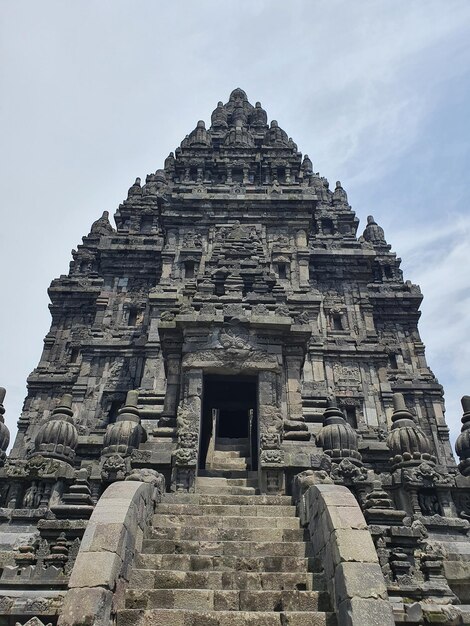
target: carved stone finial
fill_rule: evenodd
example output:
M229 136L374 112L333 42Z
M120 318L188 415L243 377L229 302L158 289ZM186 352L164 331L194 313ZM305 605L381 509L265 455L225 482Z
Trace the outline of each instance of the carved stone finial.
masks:
M142 178L138 177L135 180L134 184L129 188L128 193L128 199L132 197L138 196L142 196L141 179Z
M457 439L455 445L456 451L460 459L460 462L458 468L461 474L468 477L470 474L470 396L467 395L462 397L461 402L463 410L463 415L461 419L462 424L461 433Z
M199 120L195 129L191 132L187 138L187 145L190 146L198 145L207 147L211 145L211 136L210 132L206 130L205 126L205 122L203 120Z
M267 114L265 110L261 106L261 102L256 102L254 110L253 109L251 113L250 124L253 126L267 126Z
M41 455L47 458L54 458L71 463L75 456L75 451L78 441L78 435L77 430L73 422L72 399L72 394L64 394L58 406L53 410L51 418L40 427L35 439L35 450L33 455Z
M321 446L326 454L333 459L342 459L351 458L357 460L361 460L361 456L358 450L358 444L357 435L354 429L347 423L343 414L334 401L330 399L328 406L323 415L323 426L316 436L317 445Z
M231 92L229 99L231 101L241 100L242 102L246 102L249 100L245 91L238 87Z
M165 159L164 166L165 171L173 171L175 168L175 157L173 152L170 152L167 158Z
M124 456L129 455L133 449L138 448L141 442L146 440L146 434L140 423L140 414L137 407L139 392L134 390L128 392L124 406L120 409L115 423L108 425L104 438L102 456L117 454Z
M219 101L216 109L212 112L211 119L211 126L215 129L227 128L227 119L228 115L226 110L221 101Z
M112 233L113 229L109 221L109 211L104 211L101 217L92 224L91 228L90 235L104 235Z
M387 439L387 444L391 451L393 456L391 460L392 464L395 468L404 465L418 465L424 460L434 463L435 459L431 453L431 445L428 439L422 430L416 423L413 416L406 406L403 394L395 392L393 396L394 410L392 417L392 427Z
M367 216L367 225L364 231L363 236L365 240L373 244L386 245L386 242L383 228L380 227L375 221L373 216Z
M347 205L348 203L348 198L346 193L342 186L340 181L337 181L335 190L333 193L333 203L336 204Z
M305 154L304 157L301 167L305 174L311 174L313 171L313 166L312 162L307 154Z
M6 388L0 387L0 467L2 466L6 458L6 450L8 447L10 440L10 435L8 427L5 425L3 416L5 412L4 408L3 403L6 393Z

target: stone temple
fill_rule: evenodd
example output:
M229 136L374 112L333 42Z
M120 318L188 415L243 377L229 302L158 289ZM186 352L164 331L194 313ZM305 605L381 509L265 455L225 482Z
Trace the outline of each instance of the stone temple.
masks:
M202 120L156 172L135 181L115 215L113 228L105 211L73 253L69 273L53 281L49 290L52 321L39 364L28 379L28 393L11 453L6 457L9 438L0 407L0 626L111 626L320 626L470 624L470 397L463 398L462 433L457 442L458 466L453 458L444 416L443 390L427 364L418 326L421 289L403 278L399 260L372 216L362 230L340 181L332 188L276 121L269 122L261 103L250 104L244 91L235 88L226 104L217 103L208 129Z

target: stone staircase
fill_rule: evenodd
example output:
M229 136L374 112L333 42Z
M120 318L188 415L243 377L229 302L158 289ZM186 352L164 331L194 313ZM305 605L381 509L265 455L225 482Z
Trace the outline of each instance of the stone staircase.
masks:
M254 480L204 477L197 479L197 494L166 494L157 508L149 536L144 539L142 552L137 555L125 600L125 608L117 613L117 626L293 626L336 626L322 576L314 571L309 540L299 521L289 496L257 495Z
M250 455L250 448L248 438L216 438L215 443L215 447L210 465L210 471L215 472L244 472L248 470L251 462Z

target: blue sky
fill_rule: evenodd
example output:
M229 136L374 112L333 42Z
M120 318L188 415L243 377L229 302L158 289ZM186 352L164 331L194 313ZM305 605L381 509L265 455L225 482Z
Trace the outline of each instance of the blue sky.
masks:
M2 302L0 309L0 384L7 388L7 421L13 431L24 399L26 377L37 364L50 320L46 290L52 278L67 272L71 251L104 209L113 213L134 179L161 167L164 159L201 118L207 121L218 100L226 100L234 86L245 88L251 101L259 101L312 160L315 168L334 182L341 179L363 228L367 215L374 214L403 263L405 278L421 285L425 296L420 327L430 366L446 389L447 418L455 438L459 430L460 396L470 392L470 294L468 173L470 166L470 3L466 0L289 0L192 1L124 0L4 0L0 4L0 79L4 93L0 104L2 219L0 239Z

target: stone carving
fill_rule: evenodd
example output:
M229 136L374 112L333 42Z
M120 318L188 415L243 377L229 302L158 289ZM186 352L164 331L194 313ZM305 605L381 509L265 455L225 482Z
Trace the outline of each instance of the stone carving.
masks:
M186 233L183 238L182 246L185 248L201 248L203 243L201 234L196 232Z
M35 454L48 458L54 458L68 462L72 462L75 456L75 448L78 442L78 434L73 420L72 401L72 396L66 393L62 398L59 406L54 409L50 420L46 421L41 427L38 432L35 439Z
M394 412L392 418L392 426L391 431L387 439L387 443L391 451L394 456L392 460L394 467L399 467L409 465L420 465L422 460L435 463L435 458L431 453L431 445L424 433L415 422L412 414L407 408L402 394L395 393L393 397L394 407Z
M147 450L132 450L131 456L131 460L134 464L134 462L139 463L146 463L150 461L151 459L151 452Z
M418 466L413 468L405 469L402 474L403 482L414 483L425 487L432 486L444 486L448 487L453 485L455 481L452 475L438 471L433 464L427 462L423 462Z
M262 450L260 457L262 466L281 465L284 463L284 453L282 450L269 449L265 450Z
M252 311L252 315L261 316L271 315L270 314L271 312L265 304L258 304L253 307Z
M184 431L180 430L178 434L178 443L180 447L185 448L195 448L197 444L198 440L197 433L189 431Z
M284 305L278 305L274 311L275 315L284 317L288 317L290 316L290 312L288 306Z
M130 472L125 479L127 481L135 481L147 483L152 484L155 488L160 497L165 491L165 479L163 475L157 471L145 468L138 469L134 468Z
M197 400L194 398L188 398L185 402L178 407L177 418L177 423L179 436L184 438L184 442L188 442L195 433L190 430L193 427L194 423L198 421L200 416L200 409Z
M355 431L346 421L343 414L337 407L334 401L330 400L328 403L328 407L324 413L323 427L318 433L316 437L317 445L323 448L324 452L333 459L353 459L359 463L362 457L358 451L358 446L357 435Z
M333 367L334 374L336 383L350 383L357 384L360 380L360 371L358 366L335 363Z
M268 432L270 431L261 433L260 440L261 448L265 450L270 449L278 449L280 446L280 435L276 432Z
M195 476L195 472L193 468L187 467L178 467L178 465L175 469L175 480L173 481L174 487L174 491L179 492L189 492L194 490Z
M13 459L9 460L5 463L5 472L7 476L11 478L20 477L24 477L28 475L27 462L22 460Z
M262 436L270 437L275 435L269 433L276 433L281 431L283 424L282 416L280 411L277 406L263 406L261 410L262 420L267 432L263 433Z
M222 346L226 351L231 352L235 351L237 354L241 352L247 351L248 352L254 350L248 339L247 333L243 333L229 328L222 331L220 335L220 342Z
M102 465L101 471L101 475L102 479L106 481L123 480L126 476L128 470L128 466L124 458L119 454L112 454L104 458Z
M103 441L103 445L102 456L113 455L118 454L124 456L128 456L134 449L138 448L141 442L145 442L146 438L146 434L140 423L140 414L137 407L139 391L128 391L124 406L118 412L116 422L108 425L106 431Z
M365 481L367 478L367 470L363 467L354 463L348 459L344 459L339 463L333 463L331 467L330 476L334 481L343 482L349 482L354 483L358 481Z
M182 466L192 466L196 465L197 461L197 450L194 448L178 448L174 454L175 464Z

